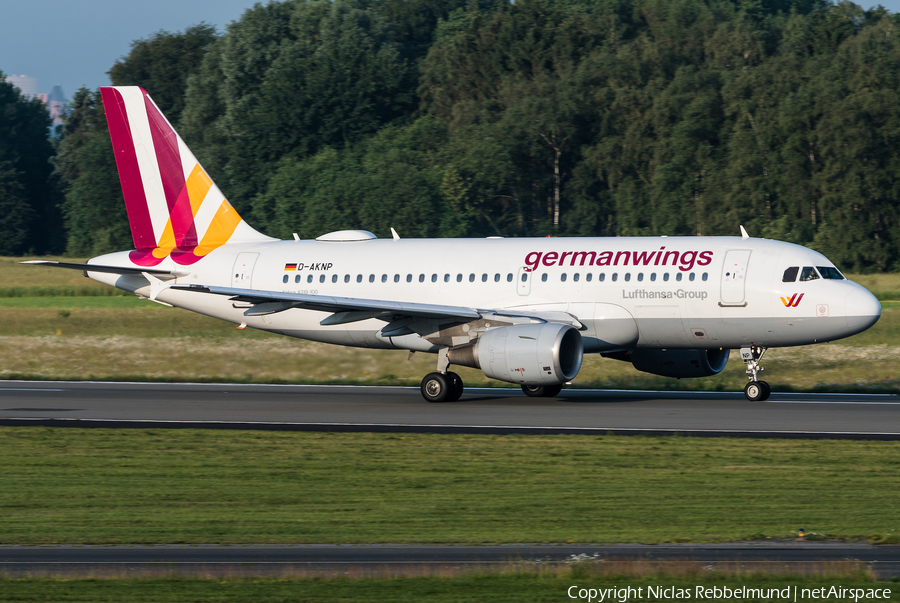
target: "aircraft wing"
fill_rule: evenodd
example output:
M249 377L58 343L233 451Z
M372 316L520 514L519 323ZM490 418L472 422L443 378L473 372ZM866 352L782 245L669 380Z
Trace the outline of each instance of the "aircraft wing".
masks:
M350 323L373 318L391 322L399 318L409 318L464 323L485 318L517 323L561 322L582 328L581 323L572 315L562 312L538 312L491 309L477 309L468 307L395 301L353 298L202 285L172 285L170 289L227 296L234 302L249 304L245 316L259 316L277 313L293 308L298 308L332 313L319 323L324 326Z
M235 302L252 304L252 307L244 315L255 316L277 313L292 308L299 308L334 313L321 322L325 325L342 324L372 318L381 318L389 321L391 316L399 316L430 319L462 319L462 323L481 318L482 314L471 308L456 306L339 297L214 286L194 285L173 285L171 289L228 296Z
M157 276L170 276L174 277L186 275L190 273L186 271L177 271L161 269L137 268L80 263L37 260L19 262L23 264L39 265L70 269L80 270L86 272L93 272L140 276L146 273Z

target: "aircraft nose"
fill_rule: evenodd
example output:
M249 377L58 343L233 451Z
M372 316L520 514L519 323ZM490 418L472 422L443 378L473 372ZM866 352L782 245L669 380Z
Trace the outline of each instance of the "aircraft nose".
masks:
M855 287L847 296L845 302L847 326L856 332L860 332L865 330L875 324L880 317L882 309L880 303L874 295L864 288L860 287Z

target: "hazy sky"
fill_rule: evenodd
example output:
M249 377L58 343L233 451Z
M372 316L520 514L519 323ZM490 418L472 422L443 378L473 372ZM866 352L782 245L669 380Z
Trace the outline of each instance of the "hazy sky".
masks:
M28 75L37 79L39 92L49 92L53 85L61 85L68 99L82 85L92 88L109 84L106 72L118 58L128 53L131 42L160 30L179 31L202 21L215 26L221 34L228 23L239 18L245 10L255 4L252 0L0 0L0 69L6 74ZM893 12L900 12L900 0L884 0L881 4Z
M38 92L49 92L54 85L61 85L68 99L83 85L92 88L110 84L106 73L117 59L128 54L132 40L146 37L162 29L175 32L204 21L214 26L221 34L229 22L236 20L257 2L250 0L0 0L0 70L7 74L27 75L38 79Z

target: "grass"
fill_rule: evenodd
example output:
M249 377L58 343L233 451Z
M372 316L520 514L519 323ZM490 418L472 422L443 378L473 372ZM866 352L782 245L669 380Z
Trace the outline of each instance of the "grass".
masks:
M702 439L667 437L501 436L354 434L181 430L77 430L30 427L0 428L0 544L308 543L495 542L710 542L793 537L800 526L821 538L900 542L900 442Z
M831 587L861 589L863 596L857 600L873 600L871 589L877 589L880 596L887 588L891 594L885 600L897 600L896 584L875 581L865 574L840 579L782 575L732 575L706 571L689 576L658 574L637 578L626 575L591 573L566 569L558 572L519 572L502 575L480 574L449 578L431 577L383 579L313 579L235 578L222 580L165 578L147 579L64 580L58 579L0 579L0 601L26 601L38 603L45 601L96 602L114 601L153 602L248 602L257 603L295 601L339 602L360 601L383 602L478 602L483 601L519 603L573 600L567 596L571 586L588 589L634 588L628 601L650 601L665 600L652 595L647 588L674 588L689 592L692 601L698 586L709 588L717 587L762 589L738 600L747 601L767 601L778 595L769 596L770 589L787 590L792 599L793 588L827 589ZM853 595L829 601L854 601ZM614 596L603 598L609 601L624 600Z
M540 566L524 569L520 567L504 573L471 573L460 576L425 576L410 578L313 579L307 578L239 578L214 579L182 578L51 579L42 578L0 579L0 601L26 601L38 603L45 601L96 602L114 601L153 602L191 602L198 601L259 603L293 601L341 602L358 601L385 602L470 602L483 601L519 603L569 600L570 587L577 598L579 589L596 589L593 593L586 590L585 595L598 602L601 588L606 601L654 601L672 598L657 594L662 589L674 588L672 594L686 591L689 599L695 599L698 588L743 588L755 590L742 592L741 601L766 601L776 599L787 589L788 599L792 599L796 587L798 599L809 601L812 589L855 589L848 597L828 598L833 601L858 600L873 600L876 589L880 600L897 600L896 584L876 580L859 565L821 575L755 572L739 569L735 570L705 569L701 564L679 563L675 572L650 567L647 563L579 563L571 567L547 568Z
M77 271L18 265L21 258L0 258L0 360L0 378L131 379L190 381L389 384L418 385L422 375L435 369L435 356L419 353L407 362L407 352L356 349L305 342L250 329L238 330L229 323L129 296L106 296L114 289L82 277ZM835 343L768 351L765 376L776 390L808 390L900 392L900 301L883 301L883 317L868 331ZM719 390L741 390L746 382L742 364L735 356L721 375L700 379L675 380L639 373L629 364L588 354L574 387ZM883 292L900 291L900 274L853 276L866 286ZM458 371L468 385L509 387L505 384L485 377L480 371L460 367ZM40 296L41 292L67 292L68 296ZM78 293L78 287L91 287L91 294ZM12 290L34 296L12 296Z

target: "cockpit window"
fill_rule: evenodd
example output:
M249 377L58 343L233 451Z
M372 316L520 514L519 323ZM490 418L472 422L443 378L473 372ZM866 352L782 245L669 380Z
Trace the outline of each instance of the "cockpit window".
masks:
M843 280L845 278L835 267L825 266L818 266L817 268L819 272L824 279Z
M804 267L801 272L800 281L802 282L814 280L818 279L819 276L814 267Z
M784 271L783 278L783 282L792 282L796 281L797 275L799 271L799 267L789 267Z

